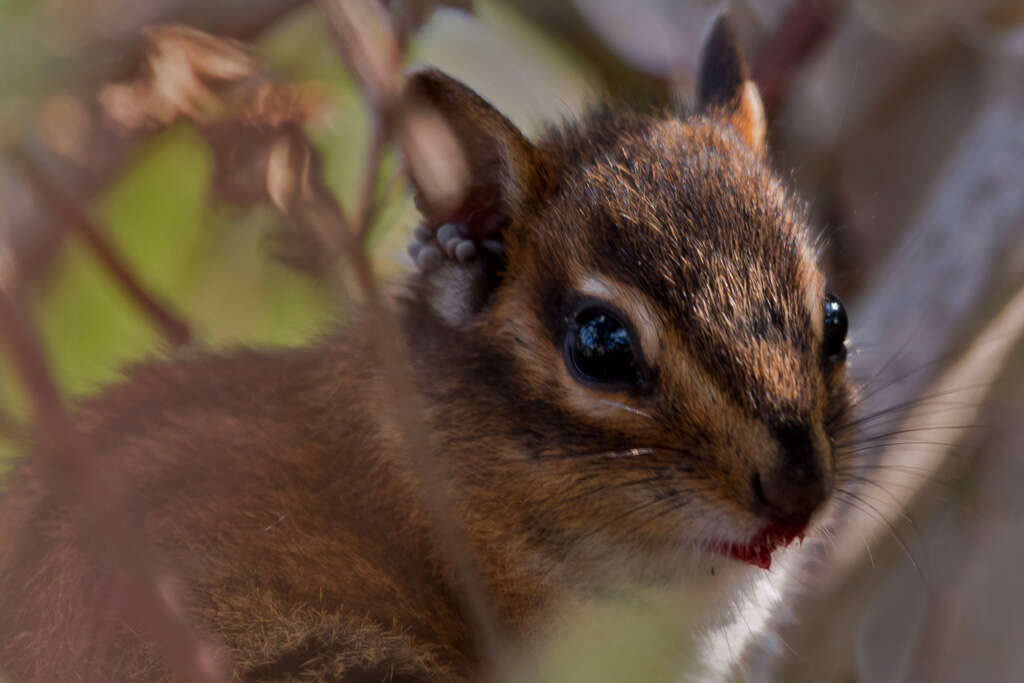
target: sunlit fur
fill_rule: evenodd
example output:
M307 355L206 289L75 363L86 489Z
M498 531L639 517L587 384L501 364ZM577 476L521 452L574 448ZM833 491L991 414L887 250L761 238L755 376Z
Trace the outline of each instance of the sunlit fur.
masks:
M706 85L716 104L689 118L606 109L552 132L534 145L466 88L435 72L415 76L411 89L439 111L463 145L474 184L453 216L420 197L429 226L458 218L479 236L501 239L503 255L412 276L398 304L417 414L430 438L416 447L447 488L451 517L508 633L526 635L541 628L553 604L596 594L623 581L664 585L684 580L738 583L748 568L717 554L726 543L747 543L765 523L751 488L752 475L780 465L787 454L776 438L780 428L803 430L828 487L835 472L830 438L841 428L848 402L844 365L823 359L821 310L825 282L812 258L805 212L764 160L759 108L741 105L752 94L721 31L711 38L731 80ZM357 319L337 335L311 348L152 364L77 409L78 440L96 463L99 484L152 541L153 562L180 580L179 605L205 637L224 647L243 680L467 681L479 675L479 644L464 614L457 573L400 447L408 436L393 411L393 388L381 374L368 321ZM169 674L151 643L120 620L110 582L117 569L95 561L110 540L90 537L78 503L49 488L31 457L14 469L0 511L0 668L18 682L166 680ZM579 294L603 299L629 319L651 380L642 390L609 390L575 380L562 357L567 318Z
M468 514L478 521L483 554L514 581L595 584L612 580L679 577L703 548L748 541L765 522L752 511L751 474L776 464L781 450L773 434L776 424L799 423L809 427L820 464L831 480L834 462L829 437L845 413L847 393L843 366L824 363L821 350L821 306L825 282L812 257L803 207L726 121L710 116L679 120L669 113L648 115L615 111L599 111L582 122L550 134L539 146L555 183L535 213L510 226L506 233L507 264L490 306L466 328L438 330L447 342L421 350L423 368L461 367L456 379L433 375L423 388L444 411L445 450L456 464L465 461L467 485L455 487ZM637 346L657 376L652 390L638 394L582 385L567 369L562 342L573 303L580 294L602 299L627 315L638 332ZM409 305L419 327L430 310L429 302L414 299Z

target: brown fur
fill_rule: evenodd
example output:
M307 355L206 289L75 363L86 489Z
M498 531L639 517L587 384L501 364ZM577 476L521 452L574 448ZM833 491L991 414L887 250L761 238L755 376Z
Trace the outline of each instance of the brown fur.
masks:
M433 442L424 446L449 485L454 511L501 617L515 634L534 631L554 602L623 580L664 582L685 578L688 560L728 563L707 548L748 541L766 521L751 478L807 469L827 492L833 471L830 437L847 411L844 365L827 362L821 353L823 279L812 259L803 208L765 164L756 134L760 108L749 106L745 73L725 56L726 70L704 69L703 111L688 118L608 109L551 133L534 146L469 89L434 71L412 78L410 103L437 107L464 147L474 182L457 208L420 205L430 226L459 221L475 239L500 239L505 251L414 276L397 303L417 394ZM456 597L451 571L398 451L368 334L358 319L332 339L304 350L255 353L147 366L79 408L79 439L114 495L127 495L132 512L156 547L157 561L181 578L187 611L204 634L228 649L240 680L464 681L479 675L477 654ZM0 506L0 668L16 682L166 680L167 670L140 637L112 618L109 569L93 561L96 540L84 537L74 505L46 489L32 457L15 468ZM651 380L642 390L620 391L580 384L567 369L561 346L568 318L586 286L631 318ZM735 49L716 28L709 51ZM457 318L438 311L462 296Z

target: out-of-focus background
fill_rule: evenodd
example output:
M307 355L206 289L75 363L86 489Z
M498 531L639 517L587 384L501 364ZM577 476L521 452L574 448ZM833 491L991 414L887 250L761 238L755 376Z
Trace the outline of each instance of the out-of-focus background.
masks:
M751 637L738 681L1024 681L1024 594L1020 569L1024 553L1024 313L1024 3L1014 0L829 1L735 0L728 8L766 102L774 163L809 200L833 288L848 304L864 434L851 450L844 502L834 534L807 548L810 560L790 578L770 636ZM316 240L285 219L272 135L291 126L312 141L321 158L323 179L345 208L359 203L372 127L362 92L344 66L318 4L296 0L0 0L0 289L24 306L59 392L70 401L115 380L123 366L142 359L244 345L296 345L330 329L349 305L320 259ZM531 135L608 95L643 105L688 100L702 36L723 3L698 0L482 0L448 3L386 2L408 43L409 62L434 64L467 81ZM672 643L651 619L601 613L549 654L550 680L672 680ZM384 277L399 278L416 216L394 153L386 150L372 194L371 255ZM30 406L9 355L0 360L0 469L10 464Z

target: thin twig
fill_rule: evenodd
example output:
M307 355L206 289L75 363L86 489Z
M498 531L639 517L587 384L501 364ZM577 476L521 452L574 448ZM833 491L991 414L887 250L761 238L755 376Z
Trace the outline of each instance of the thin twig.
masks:
M11 439L20 442L27 436L28 432L26 428L13 416L5 410L0 409L0 438Z
M81 236L97 258L118 284L155 325L169 342L176 346L184 345L191 338L188 326L148 292L92 220L82 209L62 188L47 177L22 149L15 149L11 152L30 182L49 203L65 226Z
M1 290L0 295L0 341L11 365L27 395L35 422L40 424L61 423L65 417L60 395L41 351L42 345L19 298L9 290Z
M375 199L382 160L390 134L386 129L383 121L375 119L372 135L368 145L363 171L362 183L353 214L352 223L358 230L358 240L365 245L373 226L377 211L379 207Z

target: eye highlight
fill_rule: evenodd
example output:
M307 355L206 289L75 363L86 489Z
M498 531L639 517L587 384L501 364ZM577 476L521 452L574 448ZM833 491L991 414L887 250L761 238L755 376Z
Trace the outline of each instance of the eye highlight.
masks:
M840 300L834 294L827 292L823 301L824 313L824 333L823 352L826 358L831 361L840 359L845 352L845 342L848 330L848 321L845 309Z
M565 354L568 367L578 379L601 383L628 386L636 386L640 384L639 366L629 330L616 314L600 306L590 306L578 312L565 338Z

